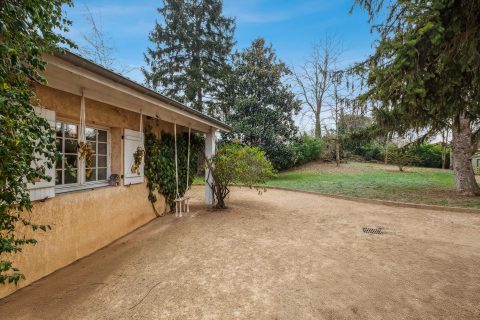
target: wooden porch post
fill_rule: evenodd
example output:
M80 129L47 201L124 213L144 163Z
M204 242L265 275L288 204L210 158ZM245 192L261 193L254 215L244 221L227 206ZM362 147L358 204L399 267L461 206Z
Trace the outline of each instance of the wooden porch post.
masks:
M206 134L205 147L205 156L209 159L215 154L216 144L216 131L213 127L210 132ZM214 203L214 197L212 189L209 185L210 182L210 184L214 181L209 173L208 167L205 171L205 180L206 178L205 187L205 203L208 205L213 205Z

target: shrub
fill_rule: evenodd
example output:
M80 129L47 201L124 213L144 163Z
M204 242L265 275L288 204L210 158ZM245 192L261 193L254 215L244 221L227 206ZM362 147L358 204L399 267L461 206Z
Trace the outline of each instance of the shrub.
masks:
M429 144L426 143L414 146L410 149L410 152L418 157L419 161L418 165L425 167L440 168L442 167L442 145L439 143L433 144ZM450 150L448 147L445 158L445 168L449 168L450 162Z
M317 138L311 137L305 134L303 134L298 140L292 143L292 147L296 156L295 165L301 165L313 161L317 160L320 158L322 150L322 141Z
M272 165L265 156L265 152L256 147L247 146L243 146L236 144L225 144L219 148L215 156L206 160L206 165L210 172L213 182L207 182L213 190L215 204L214 206L221 209L226 208L225 199L230 192L229 187L232 183L237 183L245 185L251 188L258 184L264 183L268 179L274 176Z
M403 168L408 165L418 165L419 162L420 164L420 158L419 158L409 150L407 149L396 149L390 154L389 155L389 162L398 166L400 172L404 172Z
M297 155L295 150L291 144L277 144L271 146L266 150L262 148L265 151L267 159L269 160L272 165L274 169L279 171L288 169L296 165L297 159Z

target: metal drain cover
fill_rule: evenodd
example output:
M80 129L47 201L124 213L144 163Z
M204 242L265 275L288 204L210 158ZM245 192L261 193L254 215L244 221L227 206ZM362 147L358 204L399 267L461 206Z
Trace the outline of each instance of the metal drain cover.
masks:
M364 233L371 234L385 234L384 228L382 227L373 228L371 227L363 227L362 229Z

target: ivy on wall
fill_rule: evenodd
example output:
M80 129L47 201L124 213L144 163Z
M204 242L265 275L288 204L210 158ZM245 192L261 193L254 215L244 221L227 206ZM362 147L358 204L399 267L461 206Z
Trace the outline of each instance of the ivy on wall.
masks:
M176 197L175 162L175 143L173 135L162 131L159 138L152 131L151 127L147 126L145 130L145 166L144 173L147 178L147 186L149 190L149 194L148 198L152 205L157 201L154 191L156 190L165 197L166 203L170 209L174 207L174 201ZM188 137L188 133L177 135L178 168L179 172L179 195L183 196L187 187L186 183L187 167ZM203 147L203 138L197 135L192 133L190 145L190 163L189 186L193 181L197 166L197 162L199 154Z

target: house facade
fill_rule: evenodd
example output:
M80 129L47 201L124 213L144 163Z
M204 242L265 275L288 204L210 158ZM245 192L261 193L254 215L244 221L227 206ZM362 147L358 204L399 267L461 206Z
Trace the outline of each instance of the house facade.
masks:
M155 92L78 56L68 52L60 55L46 57L48 64L44 75L48 81L47 85L37 85L35 90L42 107L37 108L38 115L44 117L55 130L57 151L63 156L47 174L55 179L29 184L31 200L35 203L30 219L35 223L51 225L52 229L46 232L36 232L32 235L39 242L34 246L25 246L22 252L9 257L27 278L16 286L12 284L0 286L0 298L77 260L88 255L152 220L156 217L148 196L142 164L138 170L132 170L135 150L143 145L142 127L150 125L155 133L168 132L173 134L174 128L179 132L191 130L206 135L205 154L210 157L215 151L215 133L220 130L230 130L227 125ZM91 147L92 155L88 164L78 154L76 145L85 140ZM155 205L158 212L165 211L165 201L160 194ZM205 193L205 203L212 203L212 194L207 185Z
M480 151L478 151L473 155L472 156L472 164L474 171L476 175L480 175Z

